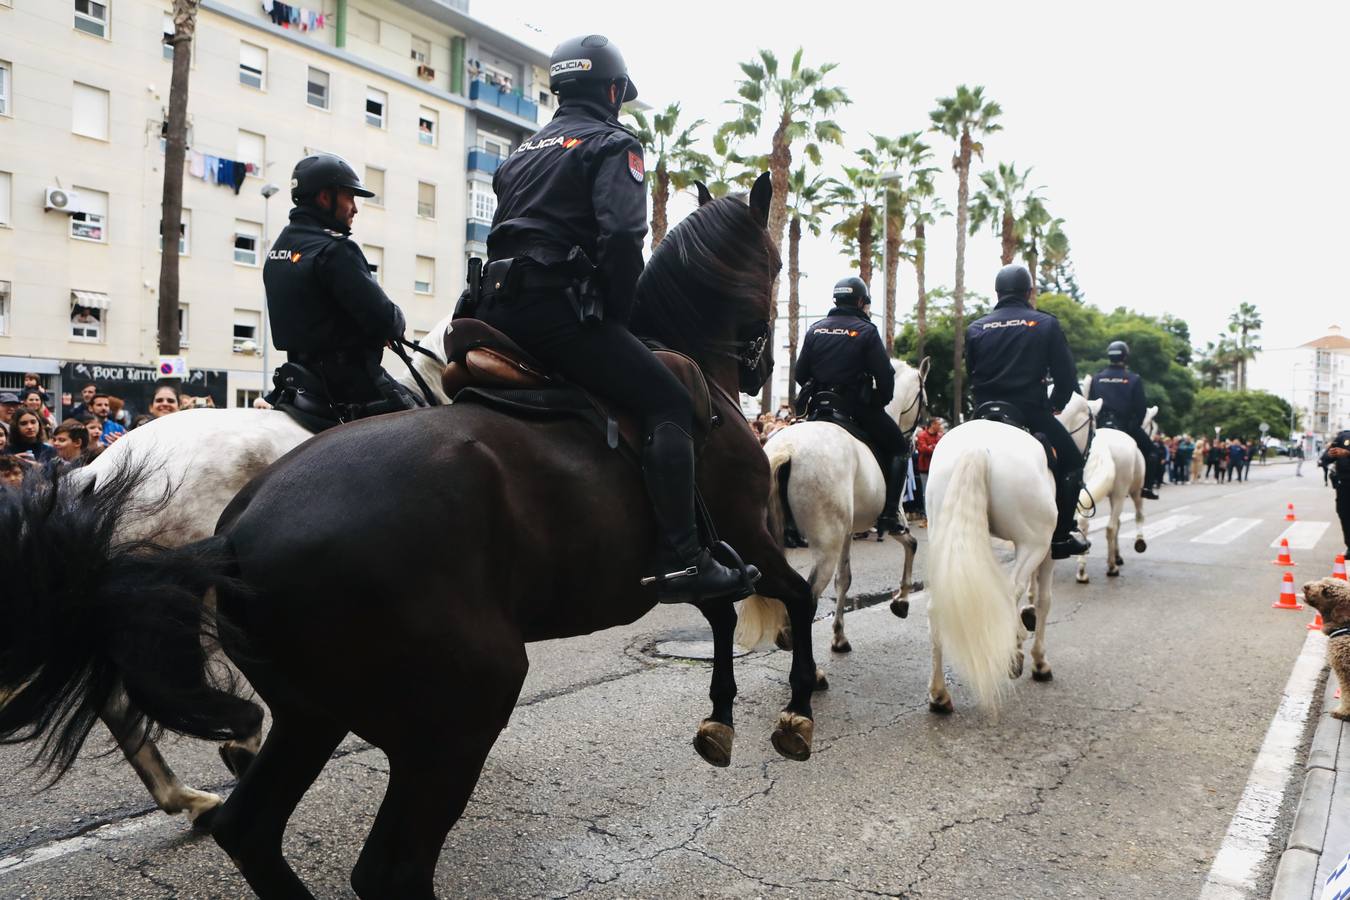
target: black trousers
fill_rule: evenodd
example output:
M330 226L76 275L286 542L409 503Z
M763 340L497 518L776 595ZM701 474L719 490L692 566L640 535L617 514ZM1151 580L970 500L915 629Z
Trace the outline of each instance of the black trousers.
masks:
M582 323L561 290L521 290L508 300L491 299L478 309L478 318L501 330L534 356L568 380L643 418L645 435L664 422L674 423L687 434L692 434L692 404L686 388L625 326L609 321Z
M1342 484L1336 488L1336 499L1335 508L1342 527L1343 538L1346 548L1350 551L1350 485Z
M1081 470L1084 466L1084 458L1072 436L1048 408L1022 408L1024 419L1033 432L1043 433L1050 441L1055 451L1057 459L1056 468L1060 475Z
M888 460L898 455L907 457L909 449L903 432L898 424L883 408L869 406L858 411L855 415L855 421L866 431L872 442L879 450L881 455ZM887 468L883 462L883 472Z

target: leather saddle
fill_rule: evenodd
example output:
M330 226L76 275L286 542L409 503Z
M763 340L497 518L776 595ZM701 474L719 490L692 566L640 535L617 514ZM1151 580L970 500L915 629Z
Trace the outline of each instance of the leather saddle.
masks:
M1097 416L1096 427L1100 429L1106 428L1124 431L1129 431L1128 427L1123 418L1114 409L1103 408L1100 414Z
M516 417L553 419L568 418L581 419L600 429L610 449L617 449L621 443L638 455L644 438L639 420L591 393L563 379L498 330L478 319L456 318L445 337L446 366L442 375L442 387L455 403L478 403ZM710 391L703 373L692 359L673 350L652 346L656 356L684 385L692 399L695 449L700 452L712 428L721 423L714 413Z
M853 419L853 404L838 392L826 389L821 389L814 392L810 399L806 420L810 422L828 422L842 428L855 438L876 451L871 438L863 428Z
M1052 470L1056 470L1056 456L1053 446L1045 434L1033 431L1026 425L1023 413L1015 404L1007 401L988 401L977 406L971 418L997 422L1015 427L1026 432L1040 442L1045 452L1047 465Z

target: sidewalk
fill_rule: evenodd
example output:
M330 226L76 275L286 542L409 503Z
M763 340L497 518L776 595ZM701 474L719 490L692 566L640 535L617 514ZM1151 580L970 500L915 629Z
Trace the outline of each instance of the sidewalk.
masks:
M1333 718L1326 712L1340 704L1334 697L1337 687L1336 677L1331 673L1326 682L1322 715L1316 728L1305 766L1306 775L1286 849L1281 857L1271 894L1271 900L1320 900L1328 878L1342 863L1350 852L1350 723ZM1338 887L1346 887L1339 882L1346 880L1343 874L1338 880Z

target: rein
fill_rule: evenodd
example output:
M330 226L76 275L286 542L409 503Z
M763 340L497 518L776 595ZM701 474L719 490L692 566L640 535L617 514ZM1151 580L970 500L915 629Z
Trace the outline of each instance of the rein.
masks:
M902 434L908 444L916 431L919 423L920 416L919 412L927 408L925 386L922 377L919 382L919 389L914 399L910 404L900 411L897 417L897 424L910 411L918 407L912 424L908 430L903 430Z
M413 364L410 354L403 348L407 347L440 363L444 363L441 359L415 341L409 341L401 337L396 339L390 346L394 353L404 362L427 402L432 407L441 405L441 401L430 389L427 384Z

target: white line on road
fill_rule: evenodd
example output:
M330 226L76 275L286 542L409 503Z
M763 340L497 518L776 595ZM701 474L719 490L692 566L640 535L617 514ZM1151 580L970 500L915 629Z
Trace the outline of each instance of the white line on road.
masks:
M0 876L8 875L34 865L46 862L91 848L103 842L114 840L139 832L170 824L175 820L156 809L135 818L105 825L81 835L38 846L13 856L0 858Z
M1102 530L1108 525L1110 517L1104 504L1102 510L1103 514L1094 518L1091 522L1089 528L1089 533L1094 533ZM1121 524L1134 520L1135 516L1134 512L1124 512L1121 517Z
M1201 519L1200 515L1171 515L1154 522L1148 522L1144 525L1143 532L1146 539L1150 540L1188 525Z
M1281 848L1272 845L1272 839L1286 792L1289 788L1307 717L1313 705L1314 693L1325 659L1326 638L1319 632L1309 632L1285 688L1281 702L1270 725L1224 840L1217 853L1200 895L1201 900L1237 900L1254 897L1258 877L1267 859Z
M1291 549L1306 550L1312 550L1331 524L1326 521L1300 521L1292 524L1269 545L1273 548L1279 547L1281 538L1287 539Z
M1211 529L1191 539L1191 542L1220 545L1228 544L1260 523L1261 519L1239 518L1230 518Z

